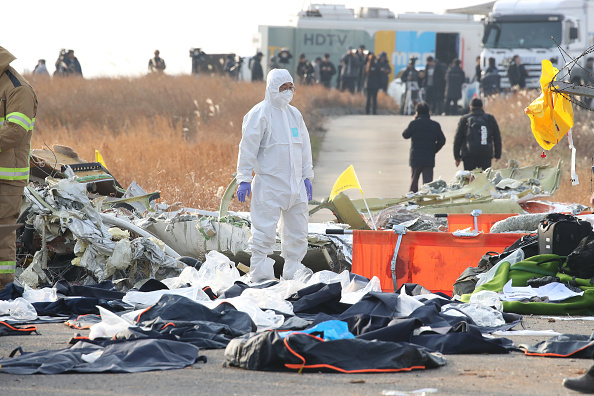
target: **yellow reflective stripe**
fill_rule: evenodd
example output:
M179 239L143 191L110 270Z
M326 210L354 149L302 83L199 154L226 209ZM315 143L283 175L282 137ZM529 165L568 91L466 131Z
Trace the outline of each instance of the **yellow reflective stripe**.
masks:
M6 168L0 167L0 180L27 180L29 176L30 167L22 168Z
M32 130L33 126L31 119L24 114L19 112L15 112L8 114L6 117L6 121L14 123L21 126L27 131L28 131Z
M16 262L14 261L0 261L0 273L13 273L15 272Z

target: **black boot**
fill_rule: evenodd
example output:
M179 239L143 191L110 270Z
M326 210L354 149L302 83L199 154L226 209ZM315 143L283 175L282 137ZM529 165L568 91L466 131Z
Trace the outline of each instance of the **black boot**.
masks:
M585 374L579 377L575 378L566 378L563 380L563 384L566 388L583 393L587 393L590 394L594 393L594 365L589 368L589 369Z

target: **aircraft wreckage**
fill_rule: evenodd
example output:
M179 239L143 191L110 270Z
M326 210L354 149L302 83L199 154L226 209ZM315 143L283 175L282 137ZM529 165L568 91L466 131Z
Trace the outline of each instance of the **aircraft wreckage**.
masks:
M53 150L47 149L32 150L30 183L25 190L25 198L18 222L25 225L17 232L17 276L21 282L32 287L54 283L61 279L84 284L111 280L120 290L127 290L149 278L163 279L176 276L188 265L198 268L208 252L213 250L223 253L245 270L249 264L250 213L227 211L236 187L234 179L225 192L218 212L187 208L174 208L166 204L158 204L159 192L147 192L135 183L124 189L101 163L87 163L68 147L54 146ZM469 213L477 208L484 213L525 213L535 206L534 199L550 197L560 186L560 163L556 167L542 166L519 167L513 160L506 169L467 172L460 170L453 181L437 180L422 187L418 193L392 199L367 199L370 211L380 229L391 229L394 224L402 224L412 230L442 231L448 219L432 216L437 213ZM365 206L362 200L350 200L343 192L333 199L315 203L309 214L324 209L332 210L337 222L324 224L309 223L309 249L303 263L315 272L324 269L339 272L350 268L352 255L352 236L326 233L327 229L369 229L368 220L363 215ZM279 254L275 254L275 273L280 276L283 260ZM280 242L277 238L275 253L280 253Z

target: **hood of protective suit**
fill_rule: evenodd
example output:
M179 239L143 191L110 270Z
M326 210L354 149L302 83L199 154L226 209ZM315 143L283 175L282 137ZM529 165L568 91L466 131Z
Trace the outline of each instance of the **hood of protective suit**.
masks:
M287 69L272 69L267 76L267 84L266 88L265 101L270 104L275 108L281 109L285 109L290 101L292 100L292 93L289 89L283 92L279 92L279 87L288 82L293 83L293 79Z
M12 61L16 59L16 57L9 52L9 51L2 47L0 47L0 72L4 72L7 67Z

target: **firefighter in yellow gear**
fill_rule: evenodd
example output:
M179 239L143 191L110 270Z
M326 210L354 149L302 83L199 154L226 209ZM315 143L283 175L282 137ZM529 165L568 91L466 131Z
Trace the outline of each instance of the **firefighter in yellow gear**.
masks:
M18 218L22 200L23 191L28 182L29 174L29 159L31 140L38 105L36 94L31 86L10 64L16 58L4 48L0 46L0 225L15 225ZM16 261L16 230L8 233L3 233L0 237L0 290L4 289L7 284L14 281Z

